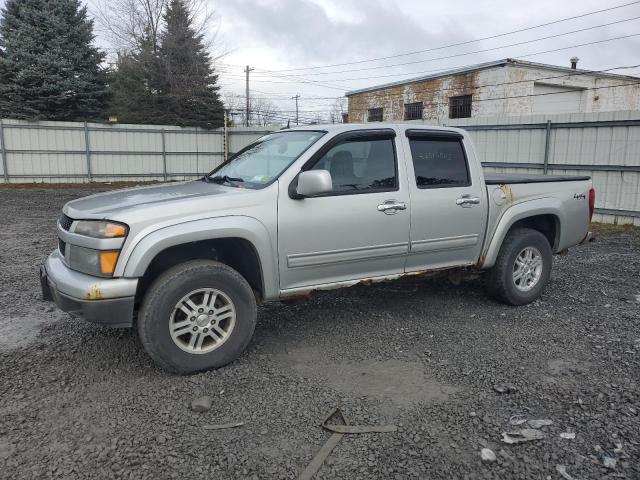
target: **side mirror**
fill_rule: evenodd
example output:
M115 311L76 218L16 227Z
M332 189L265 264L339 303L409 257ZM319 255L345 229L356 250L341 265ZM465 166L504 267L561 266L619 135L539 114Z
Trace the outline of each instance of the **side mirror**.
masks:
M298 177L298 181L296 193L302 197L309 197L331 192L332 190L332 180L329 171L325 170L310 170L301 172Z

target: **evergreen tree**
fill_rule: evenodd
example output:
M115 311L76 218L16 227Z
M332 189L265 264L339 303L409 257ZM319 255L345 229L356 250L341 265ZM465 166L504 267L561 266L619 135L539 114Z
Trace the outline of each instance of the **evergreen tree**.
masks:
M211 59L206 49L203 35L196 32L190 12L185 0L171 0L164 15L165 29L160 33L159 66L159 111L157 119L166 124L197 126L208 128L220 127L223 122L223 106L219 96L217 83L218 77L211 64Z
M105 73L100 65L105 56L93 45L93 21L87 18L87 8L77 0L7 0L0 21L0 117L25 119L80 120L94 119L102 116L108 92Z
M157 118L159 108L158 104L159 96L159 66L158 59L150 36L145 36L140 43L139 51L132 53L123 53L118 56L115 71L110 73L109 83L111 91L111 103L109 109L110 115L115 115L120 123L140 123L145 124L162 123Z

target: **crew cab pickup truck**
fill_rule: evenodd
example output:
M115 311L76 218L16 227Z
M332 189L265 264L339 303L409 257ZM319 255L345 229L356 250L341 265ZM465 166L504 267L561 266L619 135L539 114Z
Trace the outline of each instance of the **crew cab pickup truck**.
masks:
M102 193L66 203L58 223L59 245L40 270L43 296L77 317L115 327L136 327L144 348L160 366L172 372L186 373L220 367L234 360L247 346L255 328L257 303L305 295L316 290L331 289L462 267L484 270L489 294L506 304L521 305L537 300L550 276L553 255L587 239L595 196L589 177L506 175L484 175L468 134L461 129L376 123L360 125L350 124L288 129L266 135L199 180L164 184Z

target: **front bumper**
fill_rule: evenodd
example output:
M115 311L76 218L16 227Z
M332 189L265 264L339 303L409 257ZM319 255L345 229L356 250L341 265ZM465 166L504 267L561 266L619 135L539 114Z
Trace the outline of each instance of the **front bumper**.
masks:
M132 327L136 288L138 280L125 278L98 278L71 270L63 261L60 253L57 249L48 258L44 266L40 268L40 281L44 300L54 301L59 308L64 311L88 321L118 328Z

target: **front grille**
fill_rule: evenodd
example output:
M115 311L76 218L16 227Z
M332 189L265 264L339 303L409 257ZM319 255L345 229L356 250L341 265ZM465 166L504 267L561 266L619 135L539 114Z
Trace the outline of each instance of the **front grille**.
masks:
M62 229L68 232L73 222L73 219L62 213L59 219L59 223Z
M65 257L66 244L62 239L58 239L59 245L59 249L63 257L64 255Z

